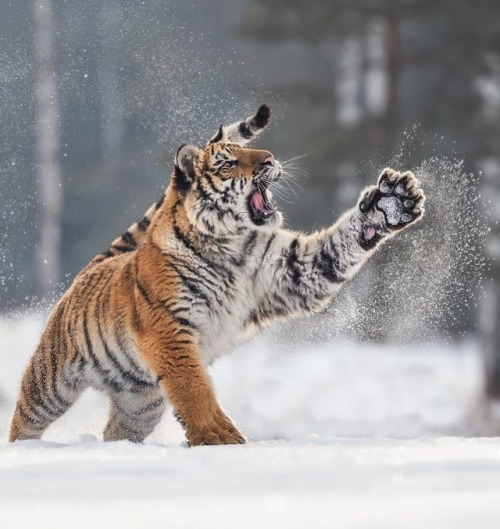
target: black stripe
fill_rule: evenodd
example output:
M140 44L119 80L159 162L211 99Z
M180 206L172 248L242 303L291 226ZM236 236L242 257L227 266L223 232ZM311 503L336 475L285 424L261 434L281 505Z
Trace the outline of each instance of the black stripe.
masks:
M276 234L272 234L267 243L264 251L262 255L262 261L264 261L264 259L268 252L270 248L272 243L274 240L276 236Z
M97 323L98 333L106 354L121 373L124 378L127 378L137 385L142 386L146 385L151 386L154 384L137 377L125 369L114 354L109 348L104 336L99 315L99 310L104 314L109 312L107 306L110 297L102 296L96 301L95 318Z
M47 352L46 345L44 345L48 342L44 342L43 346L41 346L40 353L38 360L38 364L40 373L40 384L39 388L40 392L40 397L45 400L39 402L44 403L42 407L54 415L60 413L58 406L54 402L50 395L49 390L48 384L49 380L47 374L47 365L45 361L45 357ZM50 334L53 335L53 328L50 328ZM55 341L55 337L51 336L51 341Z
M202 284L204 288L208 290L212 296L214 296L220 304L221 300L219 294L222 285L215 283L204 277L202 282L198 277L191 278L182 273L177 266L172 264L172 265L183 285L187 287L194 296L205 301L207 305L210 305L210 301L206 294L201 291L198 285ZM189 272L194 273L193 271L183 265Z
M47 416L51 419L55 416L54 410L47 406L43 399L46 395L41 393L40 389L37 383L34 368L34 362L32 361L30 373L31 377L31 383L32 384L28 383L29 391L29 397L27 401L33 413L41 417L44 415L40 415L41 409L48 415L43 419L47 421ZM26 393L26 387L25 390Z
M198 330L198 327L193 323L189 320L183 317L179 317L173 316L175 317L175 321L181 326L190 328L194 330Z
M16 410L21 416L25 422L28 422L34 425L41 425L42 427L46 424L47 420L45 417L41 417L35 413L36 418L31 417L23 410L21 405L18 405ZM32 411L31 408L30 411Z
M57 351L52 348L49 353L51 365L51 385L54 398L58 403L63 413L71 406L71 403L69 402L60 395L57 385L58 380L57 373L58 375L57 355ZM58 338L56 346L57 346L59 351L62 349L67 349L66 337L62 323L62 319L64 314L65 305L60 304L58 308L58 312L55 318L54 325L58 333Z
M253 134L250 129L246 123L247 122L242 121L239 126L239 132L241 136L245 139L249 139L253 137Z
M209 143L216 143L220 141L223 137L223 125L220 125L219 129L216 135L211 139Z
M315 264L322 275L327 280L332 283L340 283L345 280L339 274L339 263L337 255L333 255L327 252L325 248L322 248L321 251L317 257Z
M133 236L130 232L131 231L126 230L123 234L122 236L122 240L127 244L131 246L136 247L136 242Z
M140 280L136 279L135 284L138 289L145 300L148 304L148 305L153 306L153 303L150 298L147 292L143 286L139 281Z
M236 266L240 267L244 266L254 250L256 245L257 231L252 231L250 235L247 238L243 245L239 259L232 258L231 262L235 264Z
M49 408L48 409L42 400L42 395L40 389L41 389L38 385L35 368L35 363L39 360L38 356L41 354L40 349L38 349L35 357L31 361L29 368L29 374L28 372L29 381L27 385L28 387L24 387L25 391L29 390L28 393L30 405L35 405L41 408L51 417L53 413Z
M158 210L162 205L165 199L165 194L164 192L158 201L157 201L155 205L155 209Z
M114 338L117 345L119 349L121 354L125 357L130 364L133 369L139 372L143 370L142 369L129 354L127 349L120 334L115 327L114 330Z
M155 309L160 307L167 311L171 316L179 325L188 327L193 329L198 330L196 326L192 322L185 318L179 317L172 313L166 302L160 301L154 304L149 295L142 284L136 278L136 285L139 290L146 301L151 307ZM176 268L174 264L173 266L182 282L184 283L183 279L187 279L182 276ZM203 297L198 294L198 297ZM204 296L207 301L209 300ZM190 288L187 284L188 288Z
M133 248L128 247L117 244L112 244L111 247L111 249L113 249L119 252L123 253L127 253L133 250Z
M292 242L289 249L286 260L286 265L292 274L292 280L295 285L299 285L301 280L302 274L302 268L298 262L298 255L297 250L299 242L297 237Z
M202 292L200 290L197 284L191 280L182 275L179 276L182 282L189 290L193 296L204 301L208 307L211 305L210 299Z
M218 194L222 193L222 190L218 189L215 184L210 174L209 173L205 173L204 176L209 185L214 192Z
M38 418L40 423L46 424L48 419L47 420L47 415L43 414L39 408L37 404L30 399L26 399L26 404L30 412L37 418ZM52 419L52 413L49 413L49 419Z
M93 365L97 372L101 377L102 382L107 385L116 392L120 392L123 390L122 385L115 381L110 374L109 370L105 369L101 366L97 357L94 352L88 329L87 317L85 312L83 319L83 326L85 342L87 351Z
M159 398L153 401L147 405L143 407L140 411L143 413L145 413L156 410L158 408L165 402L165 400L161 395Z
M170 342L169 345L169 349L171 346L180 345L192 345L194 341L190 340L172 340L171 344Z
M228 274L230 283L234 282L231 272L223 266L212 262L202 255L187 236L183 234L177 224L174 224L174 234L177 239L189 250L198 258L211 267L219 271L224 274Z
M271 110L267 105L263 104L259 108L257 112L250 122L251 126L255 127L259 129L266 127L269 122L271 114Z
M206 202L212 202L212 198L211 196L204 188L201 184L201 182L198 182L197 190L201 198Z
M96 308L96 316L97 326L99 338L103 346L105 354L111 361L118 371L121 377L131 383L142 388L148 387L152 387L155 385L153 383L137 377L125 369L118 359L110 349L105 339L100 322L98 311Z
M151 222L149 218L146 216L144 216L137 224L138 227L140 231L144 232L147 231L148 227L149 227Z

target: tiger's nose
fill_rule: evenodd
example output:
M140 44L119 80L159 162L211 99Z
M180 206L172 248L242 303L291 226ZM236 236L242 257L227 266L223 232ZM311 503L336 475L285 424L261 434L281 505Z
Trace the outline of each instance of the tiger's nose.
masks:
M271 155L264 159L263 164L264 165L270 166L274 166L275 164L275 160L272 154Z

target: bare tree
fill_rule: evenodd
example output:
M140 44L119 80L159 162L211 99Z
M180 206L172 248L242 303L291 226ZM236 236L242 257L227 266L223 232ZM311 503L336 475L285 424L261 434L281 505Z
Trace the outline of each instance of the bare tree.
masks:
M47 299L51 298L57 286L60 275L60 252L62 195L61 172L57 157L59 140L58 135L56 85L54 58L54 31L53 4L52 0L33 0L33 10L35 23L34 46L36 70L37 134L37 155L41 209L40 224L40 240L38 250L38 275L39 287L43 296Z

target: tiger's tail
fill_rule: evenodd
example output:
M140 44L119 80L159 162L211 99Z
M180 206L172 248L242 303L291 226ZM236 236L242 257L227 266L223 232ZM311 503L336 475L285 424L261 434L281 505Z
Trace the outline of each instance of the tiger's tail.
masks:
M271 109L266 105L261 105L255 114L250 116L243 121L239 121L229 125L221 125L217 133L210 139L209 143L223 143L227 142L236 143L240 145L245 145L254 139L266 128L270 121L271 115Z
M142 218L134 223L112 242L109 248L92 259L82 271L83 272L97 264L109 258L122 254L134 251L141 246L146 236L148 229L155 214L162 204L164 199L164 194L162 197L148 209Z

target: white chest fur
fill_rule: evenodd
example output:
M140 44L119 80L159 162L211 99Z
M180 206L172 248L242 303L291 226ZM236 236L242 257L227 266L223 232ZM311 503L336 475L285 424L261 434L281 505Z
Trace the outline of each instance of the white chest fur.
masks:
M208 364L217 358L231 352L232 348L239 343L250 337L245 325L250 315L257 307L259 298L259 292L247 269L239 279L235 288L225 292L221 292L222 303L207 310L199 321L201 350L204 362Z

